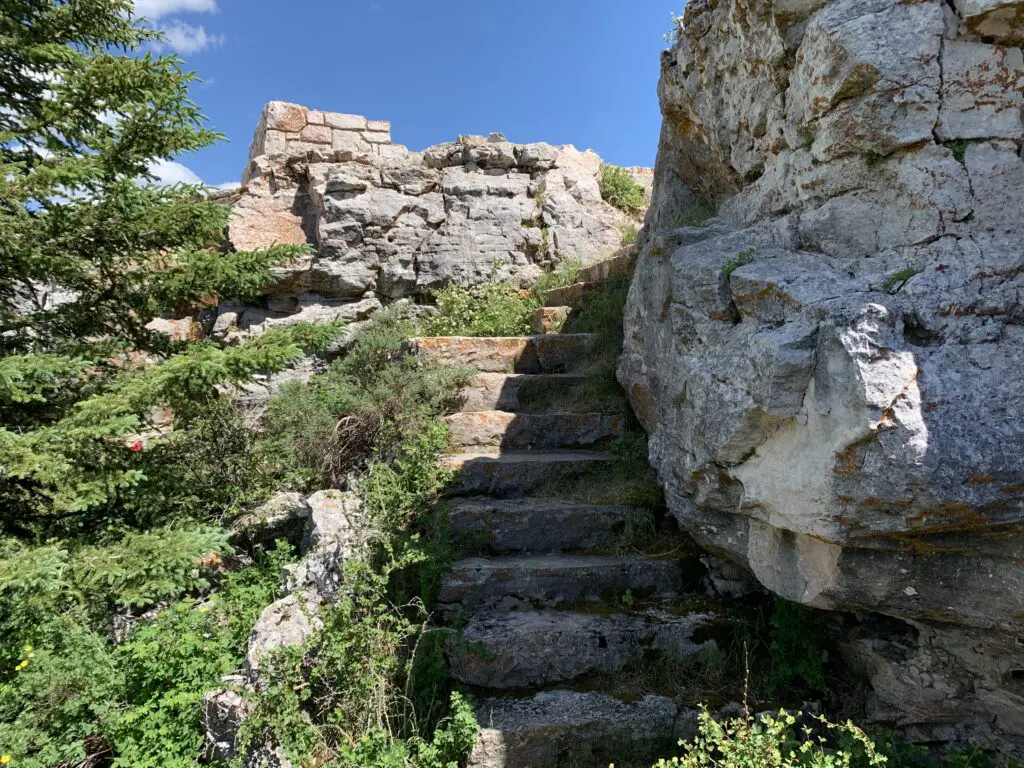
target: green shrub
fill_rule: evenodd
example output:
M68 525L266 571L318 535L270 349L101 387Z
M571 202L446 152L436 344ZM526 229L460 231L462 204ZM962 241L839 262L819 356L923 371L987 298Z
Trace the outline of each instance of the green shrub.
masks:
M452 285L439 291L436 295L437 314L424 324L423 331L426 335L442 336L514 336L532 333L532 315L539 304L534 294L522 291L509 283L491 283L472 288Z
M538 293L550 290L567 287L578 282L583 267L581 261L570 259L559 265L557 269L544 274L539 278L534 290Z
M822 641L816 611L799 604L776 597L772 613L769 637L771 660L771 673L769 681L769 692L778 695L786 692L795 685L803 685L808 691L820 693L825 690Z
M645 192L643 186L634 180L630 173L625 168L606 164L601 167L600 191L604 200L630 216L636 216L646 207Z
M684 756L659 761L655 768L682 766L686 768L711 768L716 765L737 768L865 768L884 765L887 759L880 754L871 738L851 722L836 725L820 717L809 717L800 713L792 714L782 710L776 715L747 716L718 722L705 710L698 715L698 734L692 743L683 744ZM808 725L798 724L798 718Z
M4 627L4 656L22 659L16 664L4 664L0 677L0 743L13 757L12 765L45 768L63 764L78 764L104 754L112 757L114 766L192 766L202 741L200 702L204 693L218 686L220 677L241 665L251 625L264 607L276 597L282 565L290 558L289 550L280 547L254 567L221 576L221 590L213 598L183 600L162 611L155 620L140 622L119 647L108 642L107 627L94 623L74 597L79 593L74 581L65 582L63 603L52 606L39 624ZM51 562L36 568L55 581L52 552L35 560ZM98 550L66 570L84 573L96 554L108 561ZM105 562L93 568L97 572L108 572L111 564ZM116 595L119 578L112 580L111 591ZM38 577L28 577L28 584L41 584ZM137 555L144 554L136 547L124 549ZM157 568L156 585L165 580Z
M628 246L633 245L637 243L639 232L637 225L630 224L624 226L621 228L622 238L622 246Z

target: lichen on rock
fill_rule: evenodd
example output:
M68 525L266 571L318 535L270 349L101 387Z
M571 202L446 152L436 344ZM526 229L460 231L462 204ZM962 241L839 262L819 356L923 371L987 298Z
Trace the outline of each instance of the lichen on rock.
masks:
M627 309L619 377L650 434L650 453L676 518L706 546L748 569L760 582L782 596L817 607L896 617L908 633L898 639L866 628L844 646L873 681L869 714L922 740L969 740L1019 758L1024 752L1024 558L1024 160L1024 62L1019 47L1024 3L862 0L755 3L748 0L692 0L677 43L663 55L660 94L664 118L654 191Z

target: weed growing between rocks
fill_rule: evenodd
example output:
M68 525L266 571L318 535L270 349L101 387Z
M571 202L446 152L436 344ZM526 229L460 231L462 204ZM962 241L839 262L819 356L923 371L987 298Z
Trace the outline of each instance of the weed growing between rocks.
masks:
M568 287L578 282L582 269L582 263L577 260L569 260L559 265L554 271L546 273L539 278L534 290L539 294L549 290Z
M646 205L644 187L634 179L627 169L605 163L601 168L600 190L603 199L626 214L634 217L640 214Z
M532 316L539 303L532 293L523 291L508 283L491 283L472 288L451 285L439 291L435 297L437 312L422 328L423 335L440 336L514 336L532 334Z

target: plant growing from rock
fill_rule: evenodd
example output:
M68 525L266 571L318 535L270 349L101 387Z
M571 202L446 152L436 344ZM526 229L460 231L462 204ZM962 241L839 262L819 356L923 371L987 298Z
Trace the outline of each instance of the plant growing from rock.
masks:
M628 215L636 217L645 207L645 198L644 187L635 180L626 168L605 164L601 168L600 191L604 200Z

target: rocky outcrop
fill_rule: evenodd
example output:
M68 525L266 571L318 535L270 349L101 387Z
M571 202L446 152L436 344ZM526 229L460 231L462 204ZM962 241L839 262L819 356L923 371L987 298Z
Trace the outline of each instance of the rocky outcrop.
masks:
M1024 79L1024 2L865 0L691 0L676 44L663 55L660 94L664 118L654 192L626 314L626 339L618 375L651 436L650 451L675 517L707 548L746 568L775 593L812 606L896 617L900 622L869 622L846 639L846 652L868 672L875 690L869 713L921 740L969 739L1017 756L1024 753L1024 173L1021 155Z
M590 264L610 256L622 245L622 230L631 220L601 199L599 183L601 160L595 153L541 143L513 144L497 133L487 137L468 136L415 153L391 142L390 123L357 116L316 111L280 101L267 104L252 143L240 193L233 201L229 230L231 246L241 251L279 244L310 244L311 255L279 270L279 281L268 289L269 302L264 308L223 307L214 333L223 335L301 319L357 319L389 300L426 293L450 283L471 285L503 279L531 284L542 272L567 259ZM649 170L631 170L641 183L649 183Z

